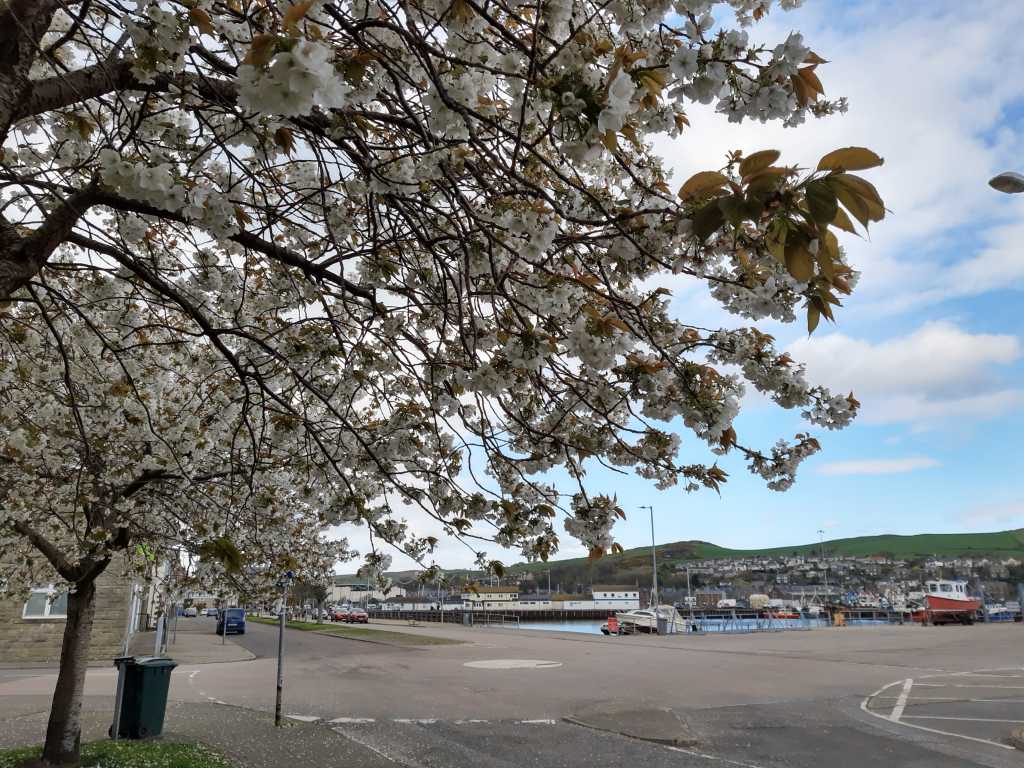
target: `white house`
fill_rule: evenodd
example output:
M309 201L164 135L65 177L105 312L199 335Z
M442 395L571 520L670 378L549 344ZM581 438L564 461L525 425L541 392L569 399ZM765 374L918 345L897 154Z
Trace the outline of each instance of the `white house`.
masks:
M519 594L517 586L496 586L470 585L462 592L463 607L467 609L482 610L488 610L515 609L519 607Z
M635 586L607 585L593 585L592 590L592 598L595 608L630 609L636 609L640 607L640 598L639 587Z

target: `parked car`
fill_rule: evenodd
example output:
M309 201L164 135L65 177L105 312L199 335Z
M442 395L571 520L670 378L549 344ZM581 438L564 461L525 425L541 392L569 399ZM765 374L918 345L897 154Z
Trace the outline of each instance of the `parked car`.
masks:
M203 615L209 617L216 617L220 614L217 608L209 607L203 610Z
M341 607L334 609L333 616L333 621L339 621L343 622L348 621L349 611L348 609Z
M198 616L198 609L194 607L188 607L184 609L184 610L182 615L187 618L192 618Z
M244 609L238 608L228 608L223 610L219 613L216 628L216 634L229 634L234 633L241 634L245 634L245 613Z
M347 619L348 623L359 623L368 624L368 614L364 609L357 608L349 610Z

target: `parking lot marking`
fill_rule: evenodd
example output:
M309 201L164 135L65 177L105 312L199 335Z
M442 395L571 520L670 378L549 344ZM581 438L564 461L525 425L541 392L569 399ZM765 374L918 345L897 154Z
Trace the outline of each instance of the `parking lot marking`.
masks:
M331 724L367 724L376 722L375 718L340 717L327 721Z
M693 750L668 745L664 745L666 749L696 757L713 762L719 762L726 765L737 766L740 768L763 768L756 764L737 761Z
M321 719L317 716L306 715L292 714L287 714L286 717L293 720L310 723L317 722Z
M902 690L890 715L890 720L898 722L903 714L913 683L913 679L909 678L904 681Z
M438 722L437 718L395 718L391 722L406 724L418 724L425 725L434 724Z
M923 715L906 715L905 719L917 719L942 720L972 722L983 722L1000 723L1019 724L1024 723L1024 720L1004 719L982 718L963 717L953 716Z
M558 721L554 719L532 719L528 720L523 720L517 721L521 724L528 725L534 724L551 725L555 725Z
M906 685L907 681L898 680L883 686L862 700L860 704L860 710L871 716L904 727L940 735L988 745L1002 749L1013 751L1015 747L991 740L933 728L915 723L907 722L907 716L895 721L892 720L891 716L871 709L870 704L889 689L901 684ZM948 684L913 682L916 687L947 687ZM962 686L967 687L1003 688L1007 686ZM968 675L971 673L953 673L958 676ZM978 670L984 672L995 672L1000 670Z

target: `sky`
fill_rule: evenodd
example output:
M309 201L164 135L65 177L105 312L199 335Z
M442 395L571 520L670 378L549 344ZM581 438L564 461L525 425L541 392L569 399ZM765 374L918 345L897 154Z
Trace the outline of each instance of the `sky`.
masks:
M754 123L735 125L697 105L687 110L693 127L676 140L659 142L658 148L679 184L695 172L722 166L728 150L781 149L783 162L811 167L829 150L852 145L869 147L885 158L885 166L864 173L879 190L891 213L863 239L840 233L851 263L863 274L855 293L838 312L836 326L823 322L809 339L802 324L758 323L807 367L809 380L855 394L863 407L854 425L840 432L816 432L824 449L802 465L795 487L784 493L771 492L732 455L720 463L731 475L720 496L711 491L656 490L648 480L606 472L590 474L588 487L595 492L615 493L628 517L613 532L624 548L650 543L650 522L644 505L653 505L658 542L698 539L736 548L782 546L831 538L888 533L984 531L1024 527L1024 360L1024 195L1003 195L989 188L986 180L1004 170L1024 171L1024 74L1024 3L977 0L966 10L962 0L806 0L802 8L786 13L777 10L750 31L753 39L773 44L798 29L812 49L830 62L817 69L829 98L848 96L850 112L792 128ZM765 446L807 428L796 412L782 410L756 395L747 398L736 428L746 442ZM673 292L673 312L691 322L725 327L739 322L716 306L703 284L676 278L665 283ZM459 543L443 542L436 557L442 567L466 567L474 555ZM565 535L559 557L581 556L585 551ZM366 549L362 530L341 530L357 549ZM492 549L495 556L514 563L518 557ZM393 567L410 567L413 563L397 555ZM684 448L697 442L683 431Z

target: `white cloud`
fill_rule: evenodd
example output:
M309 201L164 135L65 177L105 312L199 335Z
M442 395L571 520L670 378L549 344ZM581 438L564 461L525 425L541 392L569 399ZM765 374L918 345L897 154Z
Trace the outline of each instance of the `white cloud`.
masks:
M999 526L1007 528L1019 528L1024 527L1024 501L1016 501L1014 502L996 503L979 505L967 510L960 518L963 523L970 527L980 527L989 529L994 526Z
M1014 335L972 334L947 321L936 321L925 324L910 334L875 343L836 333L801 339L788 347L794 358L806 364L809 378L839 391L853 390L863 405L862 417L869 423L909 422L919 426L928 426L939 420L951 417L991 418L1024 405L1024 389L1003 385L994 366L1012 364L1021 358L1021 342Z
M841 475L867 475L898 474L936 467L940 465L938 461L929 457L909 457L894 459L873 459L840 461L822 465L818 470L819 474L832 476Z

